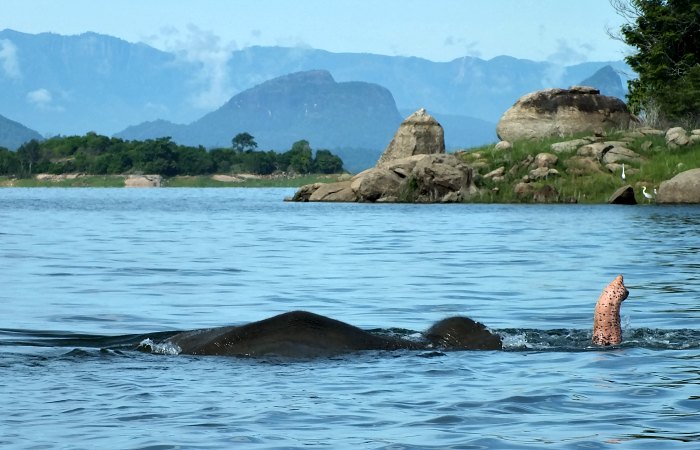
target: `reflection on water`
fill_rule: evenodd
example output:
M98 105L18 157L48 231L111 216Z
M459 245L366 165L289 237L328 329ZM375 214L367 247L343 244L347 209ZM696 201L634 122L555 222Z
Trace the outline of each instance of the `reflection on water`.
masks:
M665 448L681 442L697 442L700 287L700 207L545 205L388 205L283 203L290 190L196 189L131 190L115 189L4 189L0 191L0 274L0 395L4 408L0 426L0 446L19 448L90 446L117 448L229 447L231 443L264 448L320 447L325 448ZM133 346L147 337L156 340L179 330L245 323L294 309L310 310L366 328L417 333L444 316L469 315L503 335L507 352L371 352L313 361L286 361L156 355L133 351ZM621 272L631 293L623 305L624 341L621 346L603 350L589 347L593 307L603 287Z

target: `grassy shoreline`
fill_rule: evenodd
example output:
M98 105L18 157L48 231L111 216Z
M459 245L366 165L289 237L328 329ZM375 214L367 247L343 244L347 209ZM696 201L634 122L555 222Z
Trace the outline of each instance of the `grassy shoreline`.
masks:
M610 132L607 136L598 138L588 135L515 142L510 150L497 150L493 144L456 152L458 156L474 169L475 179L479 192L468 199L468 203L533 203L532 194L524 195L518 193L516 187L526 179L531 191L548 186L556 190L560 203L606 204L612 193L622 186L632 185L639 203L646 202L641 192L644 185L650 193L663 182L684 171L700 167L700 141L678 148L669 148L662 133L654 135L643 135L632 130L616 132ZM161 187L178 188L295 188L319 182L330 183L350 179L348 174L323 175L319 174L292 176L258 176L247 174L234 175L180 176L162 179ZM564 151L553 151L551 145L576 139L589 139L593 142L614 141L639 155L633 159L624 159L626 179L621 179L620 163L607 167L601 162L597 162L593 168L581 166L581 158L575 147ZM102 188L124 187L128 175L111 175L107 176L73 174L57 176L44 175L26 179L14 179L0 176L0 187L47 187L74 188L79 187ZM532 168L531 160L541 153L555 153L558 161L550 167L557 173L542 179L528 179L528 173ZM485 175L498 169L502 170L502 177L489 177Z
M296 188L306 184L321 182L328 183L338 181L338 179L347 175L336 174L330 175L313 174L311 175L268 177L249 176L235 181L225 181L217 180L210 176L179 176L168 178L163 178L161 187L170 188L263 188L267 187ZM59 176L44 179L32 178L12 178L0 175L0 187L45 188L124 188L127 175L82 175Z
M676 148L669 148L663 135L640 135L631 130L612 132L602 138L594 138L589 134L567 137L515 142L511 150L497 150L493 144L459 153L460 157L475 169L476 181L480 193L469 198L469 203L533 203L531 195L518 195L515 186L521 183L533 166L526 161L541 153L551 153L557 156L557 163L551 166L558 174L544 179L528 181L530 188L535 191L547 185L555 188L562 203L605 204L618 188L628 185L633 186L638 203L647 202L642 195L642 187L646 186L649 193L661 183L684 171L700 167L700 141ZM622 159L617 166L625 163L626 179L622 180L620 166L611 171L601 163L592 169L581 165L581 160L576 148L564 151L553 152L552 144L584 138L599 142L617 142L639 155L639 159ZM505 173L499 178L490 178L483 176L502 167Z

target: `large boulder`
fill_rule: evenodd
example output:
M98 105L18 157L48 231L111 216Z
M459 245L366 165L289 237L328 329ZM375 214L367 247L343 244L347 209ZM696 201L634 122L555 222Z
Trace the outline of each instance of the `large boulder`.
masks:
M444 132L442 126L422 108L412 114L402 122L392 140L383 153L380 158L377 165L380 166L390 161L420 154L432 154L445 153Z
M460 202L477 191L473 178L473 169L453 154L444 154L444 133L440 124L421 108L405 120L375 167L366 170L356 175L349 181L326 184L320 183L302 186L290 200L295 201L391 202L412 202L421 203L444 202Z
M608 203L611 204L636 205L637 203L635 196L634 189L631 185L625 185L616 190L608 199Z
M147 187L161 187L162 183L162 177L159 175L129 175L125 180L125 187L136 187L140 188Z
M460 202L476 191L473 179L473 172L471 168L452 154L437 154L428 156L418 161L407 181L405 196L407 200L423 203L438 202Z
M628 129L631 116L624 102L618 98L600 95L600 91L591 87L574 86L569 89L548 89L528 94L522 97L502 115L497 126L497 135L502 140L514 141L524 139L536 139L555 136L565 136L585 132L598 132L605 129Z
M351 188L355 193L357 201L371 202L380 201L398 201L403 178L398 174L388 168L375 167L367 170L361 173L362 176L356 177L351 181Z
M688 145L691 141L686 132L684 128L680 127L675 127L667 130L665 137L666 142L668 147L672 149Z
M354 192L351 188L351 181L341 181L343 182L329 183L319 183L320 185L310 196L309 201L347 202L350 201L354 201L356 197Z
M656 198L656 203L700 203L700 168L696 168L681 173L668 180L661 183L658 190L658 194Z
M426 155L422 154L396 160L364 171L354 176L350 181L326 184L318 183L301 187L291 200L296 201L388 202L442 203L462 201L477 190L473 180L473 169L452 154L442 154Z

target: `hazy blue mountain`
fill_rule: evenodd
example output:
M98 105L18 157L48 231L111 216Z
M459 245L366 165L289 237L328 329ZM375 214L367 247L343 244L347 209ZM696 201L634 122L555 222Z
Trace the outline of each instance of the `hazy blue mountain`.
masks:
M185 135L187 131L187 125L178 124L165 120L160 119L153 121L148 121L135 125L130 126L113 136L129 140L141 140L154 139L162 137L167 137L178 138Z
M621 79L619 75L612 66L606 65L589 77L583 80L579 84L581 85L594 87L600 90L603 95L618 97L624 100L625 99L626 91L623 87Z
M24 143L33 139L41 140L42 136L37 132L19 123L0 115L0 147L4 147L10 150L15 150Z
M238 133L247 132L253 135L260 149L273 149L281 152L290 149L293 143L302 139L308 140L314 148L328 148L339 154L350 169L365 168L368 161L373 165L402 120L389 90L375 84L360 82L337 83L329 72L318 70L290 74L267 81L236 95L218 109L187 125L176 125L166 121L150 122L121 131L117 136L127 139L139 139L171 136L177 143L213 147L230 147L232 138Z
M420 58L363 54L334 53L308 48L251 47L233 53L228 63L231 84L236 89L243 89L271 78L292 72L315 69L329 70L337 81L361 80L378 84L390 89L400 110L414 110L424 106L429 112L467 116L496 123L500 117L520 96L536 90L553 87L565 88L574 85L608 64L623 73L630 73L629 67L623 62L593 62L564 67L550 63L525 60L502 56L487 60L471 57L458 58L450 62L435 62Z
M204 111L194 114L186 99L194 89L197 70L195 65L180 62L175 55L163 52L143 44L134 44L112 37L90 33L72 37L46 33L34 35L4 29L0 34L0 49L3 56L0 66L0 90L2 97L0 112L44 133L63 134L82 134L88 131L110 134L130 124L160 118L178 121L191 120Z
M90 33L74 36L65 36L47 33L33 35L4 29L0 34L0 114L8 116L43 134L81 134L91 131L110 135L131 125L148 122L131 131L169 128L168 134L178 134L181 127L176 123L190 123L198 119L227 125L216 139L220 143L230 132L228 121L218 118L227 115L241 121L232 129L246 124L245 118L223 109L205 120L203 116L223 105L233 97L266 81L292 73L314 70L327 70L337 83L362 82L382 86L390 91L398 108L403 111L414 111L422 106L436 117L443 117L448 147L468 147L483 143L483 136L496 135L484 129L497 122L503 112L525 93L549 87L567 87L581 82L608 65L621 74L624 82L632 73L623 62L593 62L565 67L551 63L530 61L503 56L487 60L471 57L459 58L449 62L435 62L420 58L362 54L334 53L308 48L252 47L233 52L213 67L211 61L198 62L188 54L163 52L141 43L134 44L113 37ZM320 142L314 143L310 136L305 136L315 147L327 142L347 141L341 134L327 141L337 126L328 126L325 135L315 135ZM265 128L256 135L256 139L273 143L283 132ZM200 140L206 138L208 133L197 131ZM373 152L381 152L387 143L382 143ZM198 126L192 125L190 131L194 133ZM172 122L169 127L159 120Z

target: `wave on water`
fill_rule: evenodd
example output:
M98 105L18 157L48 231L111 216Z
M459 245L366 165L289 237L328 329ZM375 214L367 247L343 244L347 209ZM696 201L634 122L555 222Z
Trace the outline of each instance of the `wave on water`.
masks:
M182 350L180 347L170 342L156 342L151 339L152 338L148 338L143 340L139 343L137 348L139 351L143 351L156 354L174 355L178 355Z
M114 336L86 334L61 331L50 331L7 329L0 329L0 347L46 347L79 349L84 348L98 348L103 350L122 351L136 350L155 354L178 355L182 349L165 340L180 331L163 332L144 334L131 334ZM603 348L591 344L591 331L578 329L532 329L511 328L491 330L502 337L504 351L541 351L564 352L599 351ZM624 330L622 344L605 348L640 348L656 350L683 350L700 348L700 330L692 329L662 329L637 328ZM414 331L390 329L392 330L372 330L377 332L415 340L418 333Z
M601 350L601 347L591 344L592 334L591 330L571 329L553 329L549 330L533 329L503 329L494 331L502 337L505 351L528 351L532 350L568 352ZM700 348L700 330L690 329L661 329L637 328L623 330L623 340L621 344L607 348L641 348L657 350L682 350Z

